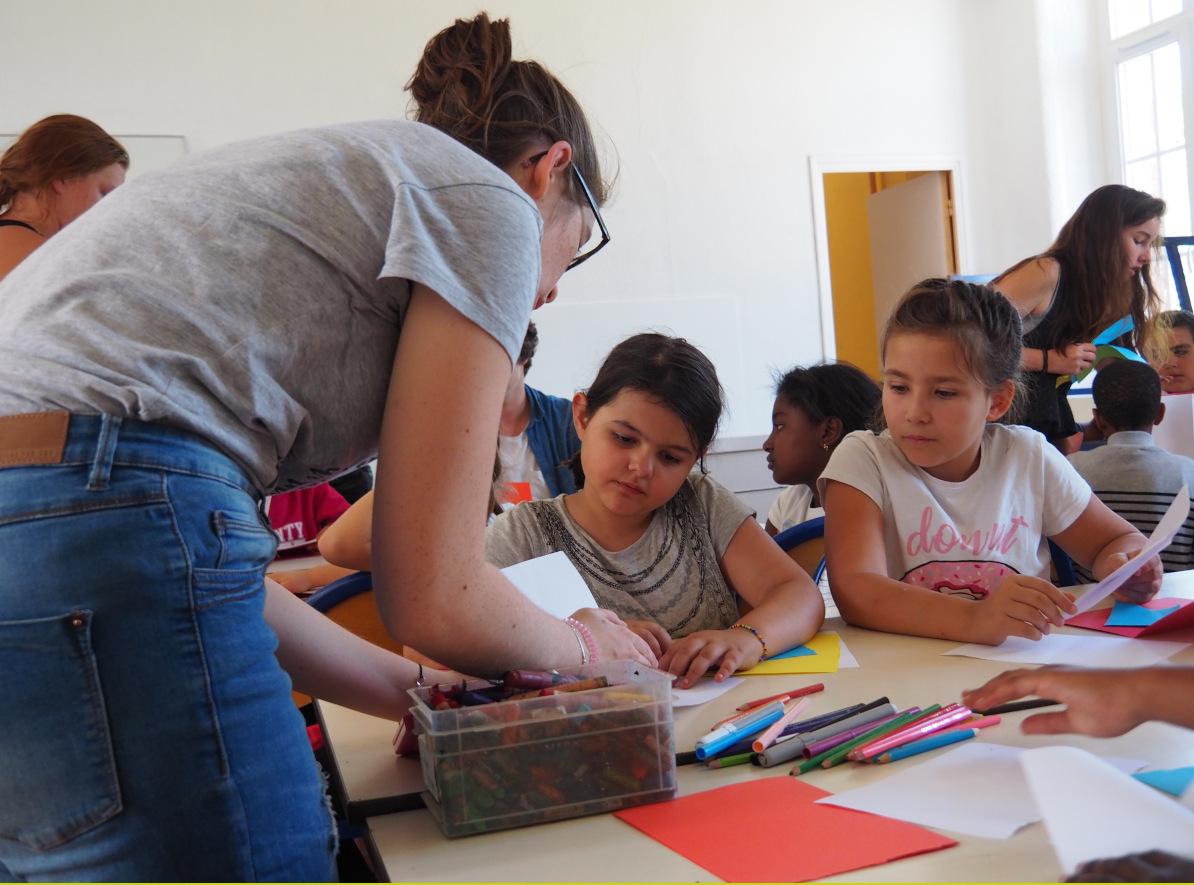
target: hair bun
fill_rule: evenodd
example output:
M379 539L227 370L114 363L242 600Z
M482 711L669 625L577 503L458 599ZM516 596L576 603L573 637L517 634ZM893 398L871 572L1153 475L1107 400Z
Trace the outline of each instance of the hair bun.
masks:
M430 39L408 85L415 103L417 120L439 128L467 141L480 136L512 63L512 44L508 19L492 21L484 11L471 20L459 19Z

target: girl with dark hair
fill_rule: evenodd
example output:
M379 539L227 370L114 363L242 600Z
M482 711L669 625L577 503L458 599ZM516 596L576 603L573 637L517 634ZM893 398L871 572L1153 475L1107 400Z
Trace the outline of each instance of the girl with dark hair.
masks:
M1139 552L1146 538L1097 499L1069 462L1035 430L998 424L1013 405L1020 354L1021 325L1014 306L991 287L931 278L913 287L896 307L882 338L884 432L853 432L839 445L819 481L825 506L828 568L838 609L849 622L872 629L996 645L1013 636L1039 640L1074 610L1072 597L1050 584L1049 537L1100 580ZM1118 591L1121 599L1144 602L1159 590L1162 564L1154 556Z
M713 440L722 409L722 392L712 363L684 339L649 333L630 337L612 350L589 389L573 398L573 414L582 449L573 461L579 492L522 504L497 518L488 531L486 549L491 563L504 567L562 549L576 567L601 606L617 614L651 645L663 668L679 676L677 686L688 687L712 667L719 681L769 655L802 643L816 632L825 616L821 595L806 573L768 538L746 506L705 472L692 473ZM753 607L740 618L734 592Z
M123 182L129 165L129 157L122 145L92 121L75 115L61 114L44 118L31 126L0 157L0 279L37 248Z
M509 24L482 15L453 24L431 40L410 84L420 122L382 120L312 129L216 148L122 187L21 264L0 286L0 672L18 675L1 682L0 795L21 800L0 803L0 874L22 879L207 880L315 880L333 877L334 830L292 688L383 717L402 718L418 666L351 635L263 575L276 543L260 505L264 495L323 481L380 455L375 504L374 593L388 630L404 642L458 670L494 675L515 667L548 669L597 658L657 663L647 644L616 619L589 608L567 622L549 617L485 562L482 512L488 497L502 397L533 309L553 299L562 274L594 253L604 188L588 125L576 100L539 64L512 60Z
M1063 376L1074 376L1090 368L1097 354L1092 338L1126 317L1134 324L1124 343L1154 361L1161 351L1154 322L1160 310L1160 300L1150 277L1150 260L1159 243L1161 219L1165 211L1164 201L1123 185L1106 185L1088 195L1045 253L1021 261L995 279L992 284L1014 304L1022 319L1024 337L1021 364L1028 395L1021 422L1040 431L1066 454L1076 451L1082 440L1067 399L1071 381L1059 382Z
M790 487L781 491L767 518L766 531L773 536L810 518L809 509L821 507L816 482L837 445L848 433L869 427L879 406L880 392L878 385L860 369L848 363L830 363L792 369L778 379L772 418L772 431L763 444L774 481Z

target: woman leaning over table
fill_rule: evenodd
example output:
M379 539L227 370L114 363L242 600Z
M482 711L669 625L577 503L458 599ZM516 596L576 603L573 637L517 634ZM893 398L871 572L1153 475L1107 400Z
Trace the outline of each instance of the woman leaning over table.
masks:
M578 664L583 654L655 662L645 644L615 619L584 609L575 627L543 614L484 560L484 508L503 392L532 308L553 300L561 273L586 256L604 186L584 113L560 83L534 62L512 62L508 25L482 16L453 24L430 41L410 83L419 122L380 121L301 131L218 148L122 188L24 262L0 288L0 560L0 759L0 874L33 879L324 879L333 876L333 832L291 687L378 715L400 717L415 665L348 635L263 576L275 539L260 511L261 495L319 481L382 453L376 499L376 533L394 541L378 551L375 580L381 614L394 636L452 667L472 672Z

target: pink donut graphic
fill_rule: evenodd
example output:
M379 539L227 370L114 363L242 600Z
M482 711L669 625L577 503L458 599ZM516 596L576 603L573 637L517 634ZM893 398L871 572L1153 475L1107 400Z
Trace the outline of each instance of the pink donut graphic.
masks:
M950 595L966 597L975 600L985 599L1004 576L1018 573L1014 568L1002 563L991 561L933 561L917 567L905 574L901 580L905 583Z

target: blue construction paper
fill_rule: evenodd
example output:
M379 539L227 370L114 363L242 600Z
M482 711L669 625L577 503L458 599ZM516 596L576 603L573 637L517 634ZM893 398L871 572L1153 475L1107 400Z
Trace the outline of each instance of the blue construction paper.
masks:
M1177 605L1167 608L1157 610L1145 608L1144 606L1117 601L1106 621L1106 626L1124 627L1149 626L1178 610L1181 606Z
M788 650L779 654L771 656L768 660L773 660L816 655L815 651L803 645Z
M1096 345L1109 344L1126 333L1133 330L1134 326L1134 319L1129 315L1114 323L1100 333L1093 339L1092 343Z
M1136 779L1150 786L1175 796L1181 797L1194 779L1194 766L1172 769L1140 772L1133 775Z

